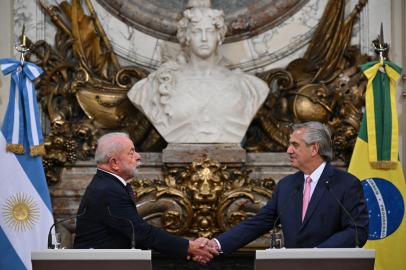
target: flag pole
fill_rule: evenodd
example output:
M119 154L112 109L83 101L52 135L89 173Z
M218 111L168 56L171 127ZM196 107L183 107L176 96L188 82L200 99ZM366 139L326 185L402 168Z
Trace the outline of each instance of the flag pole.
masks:
M15 48L20 54L20 60L21 64L23 64L25 60L25 55L30 49L28 45L27 44L27 38L25 34L25 24L24 24L22 29L22 33L20 37L20 44L16 45Z
M380 33L376 39L372 41L372 45L378 57L380 62L382 62L386 60L390 60L388 58L389 44L384 42L383 25L383 23L381 23L380 29Z

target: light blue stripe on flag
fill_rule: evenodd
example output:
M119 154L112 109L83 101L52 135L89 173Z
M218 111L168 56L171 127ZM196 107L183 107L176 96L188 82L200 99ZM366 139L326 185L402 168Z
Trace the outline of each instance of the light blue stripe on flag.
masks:
M40 67L28 62L22 62L14 59L2 58L0 61L0 67L4 75L11 74L10 96L3 128L3 132L9 145L14 145L14 148L8 149L14 152L20 154L24 151L31 151L31 155L41 155L43 151L43 137L41 128L39 111L33 82L43 71ZM22 148L24 137L28 138L29 147Z
M43 168L42 159L40 156L32 157L27 153L23 155L15 155L15 156L21 165L22 169L25 171L26 175L29 175L30 179L33 179L31 183L41 197L44 203L48 208L51 213L52 211L51 203L50 199L48 187L46 181L45 174ZM25 141L25 146L29 146L26 143Z
M8 241L0 241L0 250L2 251L0 255L2 269L16 269L16 256L19 258L25 269L31 269L31 252L43 250L47 249L47 239L48 231L53 222L50 199L42 164L41 157L31 157L27 151L24 155L17 155L5 151L6 142L2 132L0 132L0 170L2 174L0 185L0 226L1 232ZM27 147L27 138L24 138L24 143Z
M1 228L0 229L0 254L2 254L0 258L0 270L6 270L10 269L15 270L25 270L26 268L12 246L7 237Z

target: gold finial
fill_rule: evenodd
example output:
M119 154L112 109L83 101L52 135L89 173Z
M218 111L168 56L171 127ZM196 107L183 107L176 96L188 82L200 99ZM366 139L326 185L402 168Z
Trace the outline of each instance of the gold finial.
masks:
M388 44L384 42L383 25L381 22L380 33L376 39L372 41L372 42L374 49L378 56L380 61L383 61L387 59L388 58L388 54L389 46Z
M20 60L23 64L24 60L25 53L29 51L30 50L27 44L27 38L25 34L25 24L23 24L22 33L19 39L20 43L21 44L16 45L15 48L20 54Z
M25 32L25 25L24 23L22 31L22 35L20 37L20 41L22 46L26 46L27 44L27 42Z

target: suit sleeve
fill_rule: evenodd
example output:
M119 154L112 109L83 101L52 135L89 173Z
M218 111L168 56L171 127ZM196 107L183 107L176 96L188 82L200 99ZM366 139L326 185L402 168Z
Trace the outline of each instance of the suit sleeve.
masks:
M220 243L223 254L228 254L233 252L246 245L252 241L256 239L265 233L272 229L275 219L277 215L277 206L278 188L276 188L271 198L263 208L253 217L240 223L229 230L218 236L216 238Z
M360 248L366 243L368 235L368 226L369 222L368 213L360 181L351 175L352 180L347 189L346 188L341 202L348 211L353 219L353 221L341 208L341 229L317 246L320 248L352 247L356 245L355 241L356 235L355 227L356 225ZM336 192L335 188L332 188L331 192Z
M169 234L164 231L153 226L144 221L138 214L136 207L125 191L121 192L108 190L103 193L100 200L105 202L106 206L110 209L110 214L107 210L107 207L103 212L103 219L106 224L114 230L125 235L131 240L132 234L132 229L129 223L124 220L112 217L111 215L128 219L133 223L134 227L136 244L137 248L152 249L170 256L186 259L188 247L188 240Z

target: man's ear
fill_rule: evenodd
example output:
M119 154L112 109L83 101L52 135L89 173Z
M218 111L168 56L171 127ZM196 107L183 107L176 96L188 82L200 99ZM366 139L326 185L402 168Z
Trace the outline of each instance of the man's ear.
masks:
M119 166L117 162L117 159L113 157L112 156L109 160L109 165L112 170L117 171L119 168Z
M317 143L315 143L311 145L311 155L314 156L318 155L319 153L320 145Z

